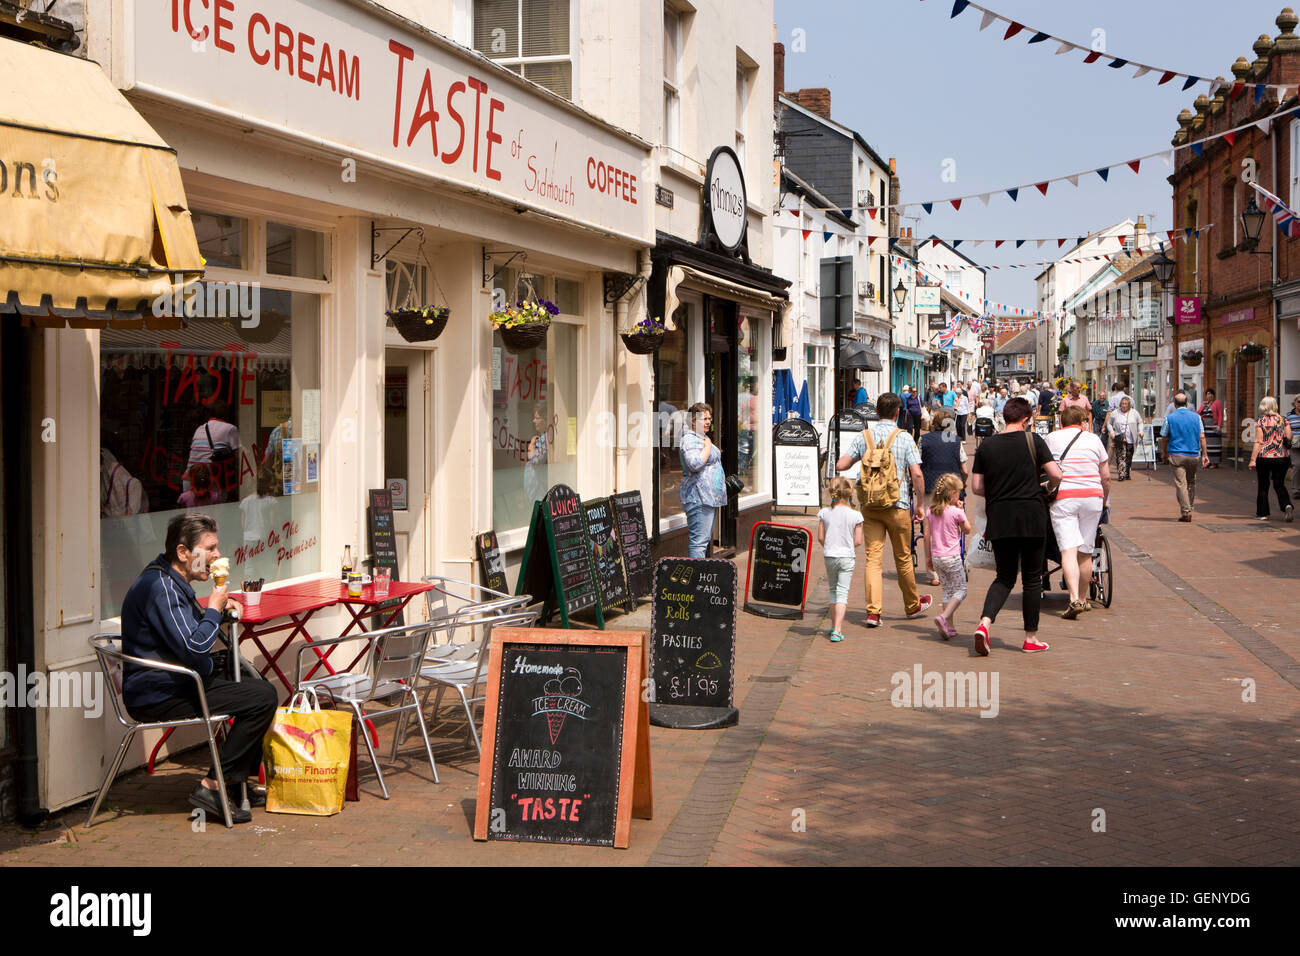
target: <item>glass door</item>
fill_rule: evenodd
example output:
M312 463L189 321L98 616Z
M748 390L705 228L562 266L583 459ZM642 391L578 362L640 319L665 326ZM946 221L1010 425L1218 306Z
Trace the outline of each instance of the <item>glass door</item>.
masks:
M738 408L736 348L737 330L737 311L735 303L723 299L706 298L705 305L707 320L705 332L706 363L705 400L713 410L713 428L710 437L721 452L721 462L725 475L737 474L738 448ZM736 547L737 499L732 496L720 511L714 530L714 541L723 549Z
M384 482L393 500L394 532L402 580L414 581L433 571L428 518L433 472L428 459L429 447L430 353L421 350L391 348L386 351L384 391Z

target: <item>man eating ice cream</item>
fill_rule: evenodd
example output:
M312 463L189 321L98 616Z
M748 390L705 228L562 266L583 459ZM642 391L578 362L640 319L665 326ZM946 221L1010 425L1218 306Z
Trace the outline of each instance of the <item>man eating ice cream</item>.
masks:
M212 676L213 666L209 652L217 636L227 598L228 559L220 557L215 520L206 514L182 513L170 519L164 551L148 565L128 590L121 610L123 653L194 669L201 677L209 714L229 714L235 720L221 749L222 773L233 803L237 802L239 785L259 770L263 738L274 716L277 700L275 689L265 680L232 681ZM200 717L197 689L191 676L125 664L122 695L130 715L143 722ZM222 820L216 771L213 766L188 798L191 805ZM212 577L215 584L205 611L198 603L192 584ZM233 822L249 822L252 814L232 804ZM250 791L250 804L264 807L265 798Z

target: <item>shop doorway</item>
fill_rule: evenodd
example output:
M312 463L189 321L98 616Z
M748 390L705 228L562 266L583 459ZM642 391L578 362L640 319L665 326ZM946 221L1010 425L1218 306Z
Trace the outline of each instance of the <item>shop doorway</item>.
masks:
M394 529L400 571L404 580L413 581L432 572L431 529L430 525L432 470L430 457L431 441L430 433L431 353L421 350L389 348L385 354L384 405L384 481L393 497Z
M736 474L738 457L738 410L736 342L738 318L736 304L727 300L706 298L706 323L704 341L706 355L705 370L705 401L714 410L712 440L721 452L721 464L726 475ZM738 510L737 498L732 496L720 511L714 527L714 539L723 557L735 551Z

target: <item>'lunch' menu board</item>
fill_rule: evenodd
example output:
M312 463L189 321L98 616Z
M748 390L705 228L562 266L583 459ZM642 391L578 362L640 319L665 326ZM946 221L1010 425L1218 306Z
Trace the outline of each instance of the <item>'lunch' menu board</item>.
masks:
M646 634L639 631L580 632L548 629L502 628L494 632L488 673L474 832L475 840L527 841L628 847L631 816L650 819L652 812L648 713L642 690Z
M612 504L610 498L600 498L583 502L583 510L592 551L593 562L601 605L604 612L613 610L636 611L636 602L630 596L623 551Z
M637 490L613 495L610 499L613 505L619 538L622 549L630 593L633 601L650 595L653 588L653 561L650 542L647 532L641 493Z
M746 588L745 610L756 615L773 618L802 619L808 580L807 565L811 547L811 533L804 527L766 522L756 522L751 532Z
M515 594L527 594L543 602L542 619L545 623L558 609L564 627L570 627L573 616L586 611L594 612L597 624L603 628L604 622L583 509L579 495L567 486L560 484L552 487L543 499L535 503Z
M734 675L737 571L732 561L712 559L663 558L655 566L650 662L652 699L651 720L655 725L698 729L727 726L736 722L737 714L732 704Z

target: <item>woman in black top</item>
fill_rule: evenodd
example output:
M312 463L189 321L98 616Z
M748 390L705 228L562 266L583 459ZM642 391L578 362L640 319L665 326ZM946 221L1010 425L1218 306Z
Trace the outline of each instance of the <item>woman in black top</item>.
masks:
M1048 516L1040 485L1040 475L1046 474L1052 486L1060 483L1062 473L1044 439L1026 429L1032 422L1032 406L1022 397L1011 398L1003 409L1005 431L981 442L975 453L969 490L986 498L987 522L985 536L994 551L997 577L986 596L981 619L975 635L975 650L984 657L989 655L989 629L1015 585L1018 566L1023 584L1024 652L1047 650L1049 645L1037 641Z

